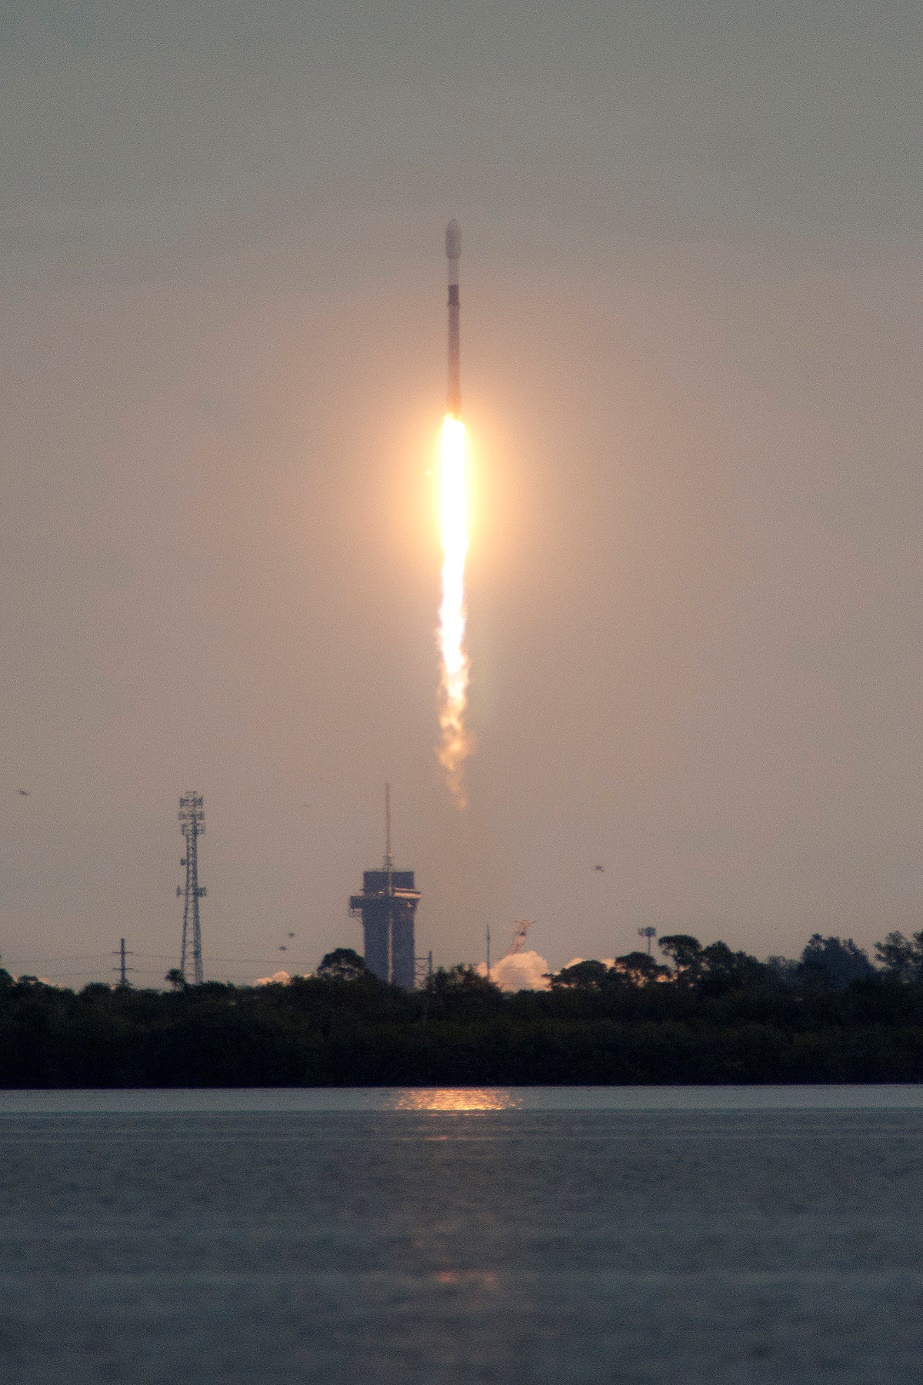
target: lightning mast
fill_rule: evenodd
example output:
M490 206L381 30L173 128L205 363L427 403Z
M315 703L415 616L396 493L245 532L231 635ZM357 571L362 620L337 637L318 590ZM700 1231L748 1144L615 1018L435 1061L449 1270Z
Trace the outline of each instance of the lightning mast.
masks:
M185 887L177 885L177 897L184 897L184 903L180 970L185 978L187 963L187 955L191 957L194 984L202 984L203 974L199 901L208 891L198 883L197 854L198 837L204 833L204 801L202 796L190 791L181 797L179 817L181 828L186 844L186 852L180 863L185 869Z

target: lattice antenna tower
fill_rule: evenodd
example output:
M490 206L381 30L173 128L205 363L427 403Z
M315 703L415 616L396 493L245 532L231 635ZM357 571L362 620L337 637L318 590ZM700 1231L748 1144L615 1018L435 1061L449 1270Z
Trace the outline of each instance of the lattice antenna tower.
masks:
M207 889L198 883L198 839L205 831L203 797L193 792L188 792L180 798L179 820L186 845L185 855L180 862L185 868L185 887L177 885L177 896L184 899L180 972L186 977L187 958L191 958L194 984L201 984L204 978L203 973L199 900L207 895Z

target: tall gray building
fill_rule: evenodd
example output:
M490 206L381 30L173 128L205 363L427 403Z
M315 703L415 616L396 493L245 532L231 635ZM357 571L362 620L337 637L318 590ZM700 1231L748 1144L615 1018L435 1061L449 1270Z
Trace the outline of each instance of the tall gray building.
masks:
M367 968L381 979L408 990L413 989L415 982L415 911L421 895L415 888L414 871L388 869L387 865L384 869L364 871L362 893L350 897L350 910L353 915L361 917L364 934L364 954Z
M382 870L364 871L362 893L350 897L350 913L361 918L364 932L364 954L367 968L380 979L408 990L415 986L415 941L414 924L416 907L421 896L415 888L413 871L395 871L392 855L390 785L386 785L385 800L385 855Z

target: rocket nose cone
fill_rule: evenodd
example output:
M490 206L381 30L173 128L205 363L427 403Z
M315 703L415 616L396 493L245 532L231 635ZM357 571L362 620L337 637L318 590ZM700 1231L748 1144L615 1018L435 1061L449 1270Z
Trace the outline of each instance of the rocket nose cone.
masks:
M457 259L460 255L460 229L457 221L453 220L447 226L445 239L446 249L446 254L449 259Z

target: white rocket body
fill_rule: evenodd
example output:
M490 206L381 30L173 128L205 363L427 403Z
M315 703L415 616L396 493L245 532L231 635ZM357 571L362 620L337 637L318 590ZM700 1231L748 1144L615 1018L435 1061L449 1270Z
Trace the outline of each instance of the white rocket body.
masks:
M448 372L447 411L452 417L459 418L461 413L460 369L460 311L459 288L460 229L457 222L453 220L448 224L445 241L448 264Z

